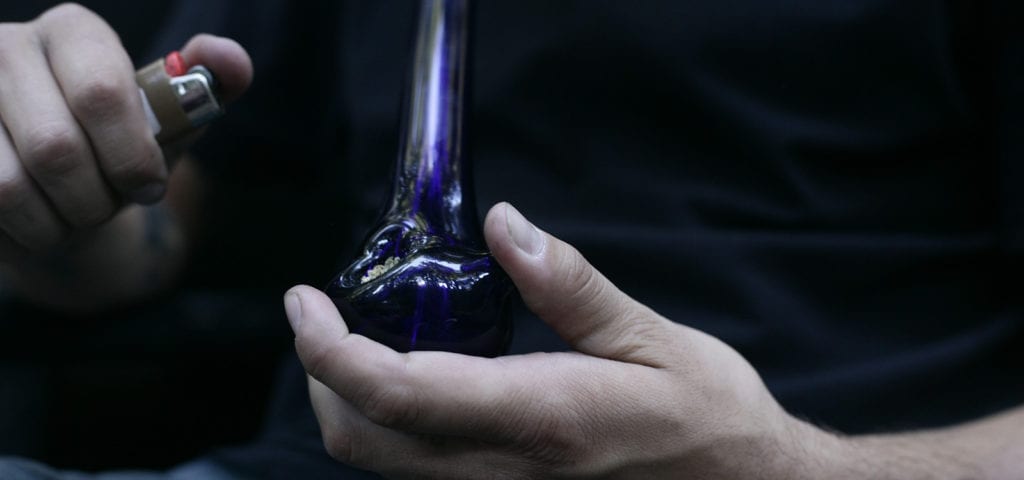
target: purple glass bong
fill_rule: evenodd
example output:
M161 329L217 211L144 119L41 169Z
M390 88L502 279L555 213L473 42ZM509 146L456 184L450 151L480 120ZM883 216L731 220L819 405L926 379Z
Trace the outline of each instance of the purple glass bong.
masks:
M421 0L403 132L393 188L386 212L368 237L359 256L327 285L325 292L334 301L352 332L364 335L399 351L440 350L483 356L501 356L511 339L512 325L507 306L514 286L486 249L474 201L471 172L464 156L463 117L466 87L468 0Z

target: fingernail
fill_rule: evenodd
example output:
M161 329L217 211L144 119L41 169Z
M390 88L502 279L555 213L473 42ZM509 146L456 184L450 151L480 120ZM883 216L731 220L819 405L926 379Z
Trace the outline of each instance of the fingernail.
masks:
M297 330L300 325L302 317L302 304L301 299L297 293L290 292L285 295L284 303L287 316L292 329L297 332Z
M154 182L135 190L130 196L130 200L134 203L145 205L149 205L159 202L164 196L166 192L166 185L160 182Z
M539 230L511 205L506 205L506 222L509 233L514 242L519 249L532 256L539 254L541 250L543 239Z

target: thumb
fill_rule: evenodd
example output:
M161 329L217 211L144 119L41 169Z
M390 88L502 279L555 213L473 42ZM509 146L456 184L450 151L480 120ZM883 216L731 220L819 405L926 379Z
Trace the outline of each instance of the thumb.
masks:
M204 65L213 73L219 84L224 101L232 101L241 95L250 86L253 75L253 69L250 57L243 47L233 40L206 34L201 34L192 38L180 52L187 65Z
M253 68L250 57L243 47L233 40L206 34L200 34L189 40L179 53L186 65L204 65L216 78L218 95L223 102L230 102L240 97L250 85L253 77ZM206 127L187 133L162 145L165 157L172 166L186 153L187 148L200 138Z
M669 327L675 325L626 295L598 271L572 246L536 228L508 203L500 203L491 209L485 221L484 231L489 248L516 285L527 307L548 324L576 350L589 355L635 363L652 364L661 356L651 354L650 348L663 345L670 336Z

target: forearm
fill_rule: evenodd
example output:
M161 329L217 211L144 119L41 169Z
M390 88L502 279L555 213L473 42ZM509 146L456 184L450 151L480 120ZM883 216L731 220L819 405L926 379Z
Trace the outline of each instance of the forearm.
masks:
M969 423L947 428L904 433L855 436L840 436L820 431L806 436L803 447L808 454L803 473L805 478L921 480L970 479L1019 479L1024 471L1024 406L1006 412Z

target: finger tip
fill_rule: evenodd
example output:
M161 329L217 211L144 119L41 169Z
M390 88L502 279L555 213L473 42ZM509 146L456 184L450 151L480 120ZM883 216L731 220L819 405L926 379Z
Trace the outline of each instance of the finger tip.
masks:
M285 300L294 296L306 306L308 303L310 309L322 310L328 303L333 306L333 302L320 290L307 285L296 285L286 291L284 295Z
M328 330L333 331L338 328L342 329L340 334L348 334L347 325L333 300L322 291L316 288L306 285L297 285L287 290L284 296L286 308L289 315L289 320L295 330L299 327L297 323L301 323L305 329L307 325L311 331L323 333ZM301 305L301 309L294 312L289 308L288 301L293 297ZM292 320L293 313L298 313L299 322Z
M206 34L199 34L192 38L183 48L181 53L187 64L194 65L202 64L213 72L221 86L222 92L226 101L236 100L250 85L253 77L253 67L251 58L245 49L233 39Z
M504 215L505 210L511 206L510 202L504 201L500 201L492 206L489 210L486 216L488 218L499 215Z
M286 291L285 295L294 294L301 295L313 289L313 288L307 285L302 284L296 285L292 287Z
M293 331L297 336L300 332L300 330L304 316L301 295L291 290L289 290L284 296L283 300L286 316Z
M506 202L500 202L491 207L485 218L484 225L484 237L489 249L494 256L498 259L499 263L503 263L504 259L510 254L511 240L507 226L507 221L508 209L512 208L510 204Z
M484 228L485 236L490 237L492 234L499 233L497 229L501 228L504 223L506 216L506 211L509 205L508 203L503 201L492 206L486 214L484 222Z

